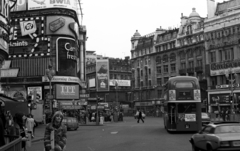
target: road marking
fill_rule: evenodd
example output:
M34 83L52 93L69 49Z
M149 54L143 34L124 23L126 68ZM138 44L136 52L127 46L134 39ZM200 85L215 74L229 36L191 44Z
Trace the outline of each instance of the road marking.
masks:
M119 132L117 131L115 132L111 132L111 134L117 134Z
M87 147L91 150L89 151L93 151L95 150L90 147Z

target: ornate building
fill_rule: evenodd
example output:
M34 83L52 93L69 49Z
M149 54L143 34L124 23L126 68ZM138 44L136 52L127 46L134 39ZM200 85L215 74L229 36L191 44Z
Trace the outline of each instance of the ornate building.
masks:
M162 29L158 29L153 33L141 37L137 30L131 39L132 45L131 51L132 57L131 61L132 65L132 88L133 98L132 98L135 102L135 107L144 107L146 111L158 108L161 104L160 99L163 92L162 84L168 81L168 77L173 77L179 75L183 75L194 76L198 77L202 86L206 87L205 72L205 50L204 46L203 25L204 19L201 17L199 15L193 7L192 13L187 17L182 15L181 20L181 25L179 29L172 29L166 30ZM202 93L203 94L202 98L206 99L207 93L204 89Z
M208 97L209 111L213 112L217 110L221 110L223 108L229 108L235 106L240 103L239 75L240 73L240 50L239 46L240 32L240 2L237 0L232 0L220 3L218 3L216 7L214 2L209 0L208 3L208 17L205 21L204 26L205 41L206 53L206 63L208 67L208 75ZM214 9L216 11L210 11Z

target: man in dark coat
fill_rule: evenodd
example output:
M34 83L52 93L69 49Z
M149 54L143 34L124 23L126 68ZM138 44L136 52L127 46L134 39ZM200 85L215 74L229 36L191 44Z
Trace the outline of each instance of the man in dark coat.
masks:
M138 119L137 123L139 123L140 118L144 124L144 121L142 115L142 111L140 110L138 110Z

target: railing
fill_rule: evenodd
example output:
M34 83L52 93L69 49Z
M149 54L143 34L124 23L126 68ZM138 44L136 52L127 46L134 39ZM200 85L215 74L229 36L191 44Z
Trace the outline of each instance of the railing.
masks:
M1 147L0 146L0 151L21 151L22 149L22 141L21 137L17 136L8 135L4 135L4 137L6 145L5 145Z

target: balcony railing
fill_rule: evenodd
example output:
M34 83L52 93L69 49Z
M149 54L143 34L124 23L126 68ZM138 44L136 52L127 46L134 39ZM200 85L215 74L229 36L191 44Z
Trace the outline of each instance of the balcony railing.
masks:
M203 67L201 66L197 66L199 67L195 67L195 71L198 72L203 72Z
M186 73L186 69L180 69L179 72L179 74L185 74Z
M187 72L190 73L194 73L194 68L192 67L188 68L187 67Z

